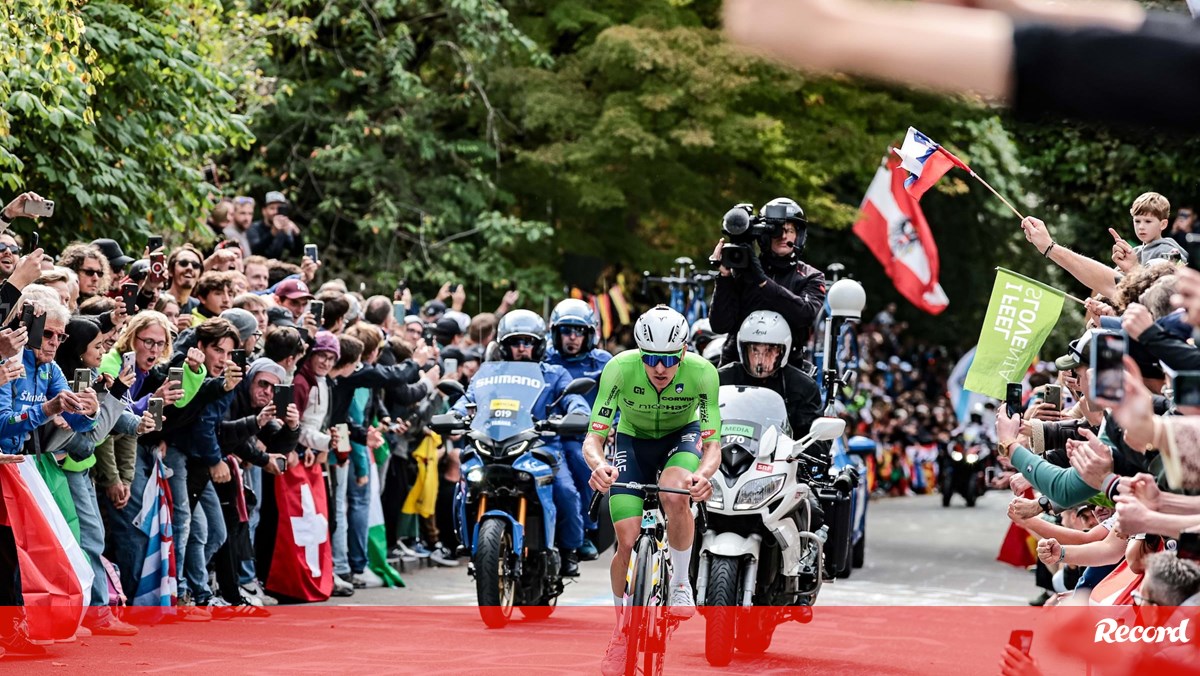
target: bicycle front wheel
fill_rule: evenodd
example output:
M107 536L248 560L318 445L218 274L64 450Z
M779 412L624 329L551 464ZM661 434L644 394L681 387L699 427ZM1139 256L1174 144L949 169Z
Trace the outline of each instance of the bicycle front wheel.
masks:
M625 676L632 676L636 673L639 653L643 651L649 652L654 648L652 639L655 622L655 606L658 602L653 596L655 585L655 542L648 536L639 536L634 548L625 590L627 600L624 615L627 646L625 668Z

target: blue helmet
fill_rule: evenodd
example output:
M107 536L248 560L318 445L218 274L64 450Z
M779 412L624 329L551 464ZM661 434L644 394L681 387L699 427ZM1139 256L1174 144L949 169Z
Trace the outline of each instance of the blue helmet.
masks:
M598 341L595 313L590 305L583 300L575 299L566 299L556 305L551 315L550 322L550 329L553 345L557 351L565 356L560 328L568 326L574 326L581 327L585 333L585 338L581 353L586 353L596 348Z
M524 337L533 340L533 351L532 360L536 362L541 361L545 351L546 326L542 317L532 311L521 309L508 312L500 320L497 330L497 340L499 347L499 356L501 360L509 361L513 359L512 354L508 341L513 338Z

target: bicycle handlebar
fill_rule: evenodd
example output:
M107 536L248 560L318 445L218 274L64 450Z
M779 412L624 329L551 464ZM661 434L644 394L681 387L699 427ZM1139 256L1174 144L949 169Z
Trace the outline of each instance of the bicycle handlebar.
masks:
M691 496L689 490L664 487L654 484L642 484L635 482L615 482L612 487L628 488L634 490L640 490L644 492L650 492L667 493ZM594 494L588 510L589 520L594 521L598 518L600 506L602 499L606 494L598 491ZM703 507L704 502L697 503Z

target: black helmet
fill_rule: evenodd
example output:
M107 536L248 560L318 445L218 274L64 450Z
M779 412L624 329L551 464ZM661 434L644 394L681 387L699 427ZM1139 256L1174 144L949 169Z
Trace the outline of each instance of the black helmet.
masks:
M508 312L500 320L497 330L497 338L499 345L499 356L501 360L509 361L513 359L509 341L519 337L524 337L533 340L533 362L541 361L545 351L546 326L542 317L531 311L522 309Z
M769 211L773 214L779 210L775 207L783 207L783 218L785 222L791 223L796 227L797 236L794 248L795 255L800 255L805 245L808 225L803 209L794 200L784 197L778 197L764 204L760 211L760 216L766 220ZM760 250L765 254L770 253L770 237L764 236L759 239Z

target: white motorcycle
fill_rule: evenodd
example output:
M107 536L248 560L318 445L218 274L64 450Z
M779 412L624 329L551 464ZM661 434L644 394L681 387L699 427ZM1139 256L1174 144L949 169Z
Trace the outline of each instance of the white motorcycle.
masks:
M826 557L828 532L837 530L836 519L844 519L843 532L849 532L849 493L858 476L850 469L834 477L829 474L829 461L806 453L816 442L836 440L845 430L845 420L829 417L817 418L807 435L793 442L784 401L775 391L758 387L721 386L719 396L722 419L722 465L713 479L713 494L707 504L708 527L701 540L696 580L697 602L706 618L706 659L715 667L729 664L734 649L755 654L767 651L777 624L791 620L807 622L824 578L833 578ZM827 526L814 529L813 502L822 505Z

